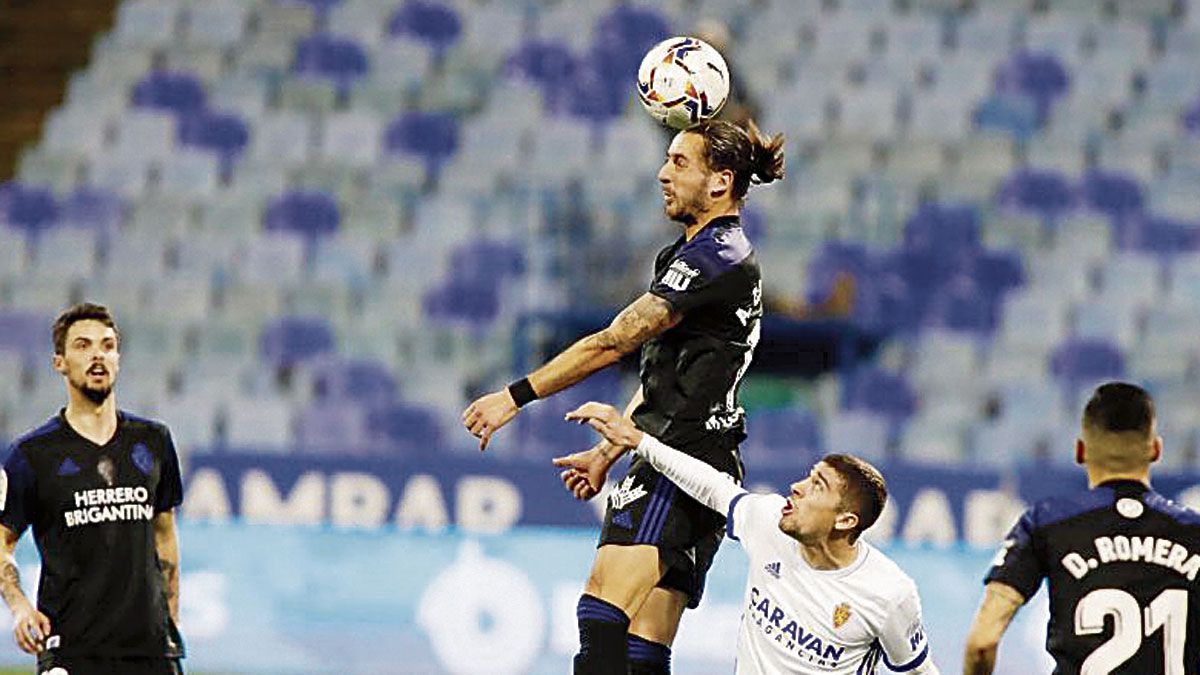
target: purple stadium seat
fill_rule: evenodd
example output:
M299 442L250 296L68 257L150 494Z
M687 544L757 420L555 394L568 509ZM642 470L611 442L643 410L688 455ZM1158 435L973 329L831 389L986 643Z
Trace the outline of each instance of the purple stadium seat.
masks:
M335 348L334 330L324 319L303 317L282 317L270 323L264 328L260 341L261 354L266 361L273 364L287 366L332 352Z
M338 89L340 95L345 96L354 82L367 73L370 67L368 55L364 48L354 40L318 33L302 40L297 43L292 65L292 71L300 75L331 79Z
M0 326L4 326L0 333L0 352L14 352L29 358L44 356L51 347L51 323L54 317L31 311L9 309L0 311Z
M525 270L524 248L516 244L495 240L477 239L455 249L451 254L450 266L458 277L466 281L476 280L483 284L499 283L508 277L520 276Z
M852 315L854 322L861 326L884 333L909 331L918 327L922 317L925 304L901 276L893 272L889 272L858 279Z
M183 72L153 71L135 86L132 99L134 106L172 111L178 114L199 111L205 107L206 95L202 82L194 74Z
M228 176L234 163L249 142L249 128L246 122L237 114L202 111L184 118L179 126L178 139L180 143L210 150L216 153L221 161L222 173Z
M548 111L561 111L569 108L576 97L575 92L577 79L576 75L584 66L582 60L576 58L565 43L534 40L522 44L507 60L504 71L510 77L524 78L538 85L542 92L544 105Z
M1 204L4 208L0 216L8 226L33 232L54 226L59 219L60 207L54 195L49 189L24 185L19 183L10 183Z
M1069 182L1064 175L1052 171L1027 169L1014 172L1004 183L999 192L997 199L1001 205L1035 212L1045 217L1053 217L1073 207L1076 203L1076 195Z
M494 284L476 280L470 281L452 279L445 284L431 289L423 297L423 308L426 315L432 319L447 322L461 321L479 327L486 326L495 320L499 314L500 306L499 288Z
M906 247L910 249L937 252L941 254L973 250L979 246L979 231L980 227L978 210L972 205L955 205L923 204L909 220L905 226L904 241Z
M334 233L337 229L340 221L339 209L336 200L330 195L322 191L309 190L288 192L274 200L264 214L264 228L269 231L292 231L312 237Z
M1126 174L1093 170L1088 172L1084 177L1081 186L1081 196L1085 204L1092 209L1105 213L1115 218L1124 218L1141 212L1145 202L1142 188L1136 177Z
M863 368L854 373L845 383L845 389L843 395L843 408L849 410L861 410L884 415L895 421L906 419L917 409L917 398L911 386L901 375L873 368Z
M1182 122L1184 129L1192 135L1200 135L1200 100L1188 106L1181 114Z
M1070 383L1079 383L1087 381L1123 377L1125 370L1124 354L1114 345L1101 340L1071 340L1059 346L1050 356L1050 370L1053 375Z
M650 7L620 4L597 20L595 34L595 44L619 44L627 60L631 60L634 73L642 56L655 44L671 36L671 28L666 18Z
M990 296L969 278L963 278L945 290L932 302L926 321L927 325L939 327L951 331L973 334L977 336L989 335L995 330L998 303L995 296Z
M104 232L114 232L124 221L126 206L124 200L116 193L93 186L81 186L61 200L60 219L63 225L85 227Z
M439 54L457 42L462 32L462 21L454 8L442 3L425 0L408 0L393 13L388 23L388 34L393 36L408 35L428 44Z
M402 153L420 156L425 160L427 169L432 175L436 174L442 163L454 155L458 148L459 140L458 124L454 117L447 113L431 112L409 112L402 114L390 123L385 133L385 148L390 153Z
M547 91L544 100L551 112L564 112L597 123L607 122L622 115L628 100L627 82L636 80L636 63L634 72L624 79L608 71L607 66L612 66L624 52L610 45L593 47L591 56L581 62L569 84L562 92Z
M810 302L820 302L826 299L832 291L838 275L843 273L851 275L861 284L873 267L871 259L864 245L853 242L827 242L822 246L809 264L807 272Z
M1200 250L1200 223L1188 222L1162 217L1137 217L1122 222L1117 231L1117 245L1124 250L1133 250L1162 255L1172 255Z
M977 252L963 264L963 270L975 283L984 294L997 299L1005 292L1024 284L1025 276L1023 258L1019 252L987 249Z
M402 403L393 403L370 409L367 414L367 430L369 440L372 446L394 452L398 451L407 454L421 454L436 451L441 441L441 431L433 410L426 407Z
M392 402L397 398L399 389L395 379L386 365L373 361L332 359L316 365L314 376L314 395L321 400L348 400L356 403L378 405Z
M1044 123L1055 100L1067 92L1070 82L1070 76L1067 70L1055 55L1047 53L1018 53L996 71L996 87L999 92L1019 93L1029 96L1035 103L1037 111L1037 121L1039 126Z
M314 14L322 21L327 17L329 12L335 7L343 2L343 0L275 0L281 4L291 4L307 6L312 8Z

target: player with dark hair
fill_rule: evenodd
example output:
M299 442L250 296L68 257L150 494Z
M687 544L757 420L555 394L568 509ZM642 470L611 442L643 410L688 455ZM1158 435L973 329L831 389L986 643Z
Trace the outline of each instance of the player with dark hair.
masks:
M1200 515L1167 499L1150 488L1150 466L1162 455L1163 441L1156 431L1155 405L1146 391L1129 383L1107 383L1096 389L1083 412L1081 437L1075 442L1075 458L1086 470L1090 489L1041 501L1025 512L1010 532L987 575L985 595L969 634L964 661L965 674L992 673L998 644L1017 610L1048 580L1050 611L1046 648L1056 663L1055 674L1110 673L1181 675L1200 672L1200 592L1196 589L1200 568Z
M886 503L887 491L883 476L865 460L837 453L823 457L804 479L792 484L789 496L750 494L718 470L643 433L608 404L588 403L567 415L567 419L586 423L621 451L635 447L640 461L647 462L689 496L715 512L727 515L728 536L742 543L750 562L738 641L737 673L873 674L881 658L894 671L936 675L921 619L920 601L914 582L881 552L859 538L877 520ZM581 499L594 495L594 485L607 469L608 459L579 454L554 460L568 489Z
M38 673L162 675L182 672L183 645L178 632L179 556L173 513L183 495L177 456L167 427L118 410L113 391L119 370L120 337L112 314L103 306L85 303L67 309L53 324L53 368L63 376L67 392L67 406L43 425L14 442L0 472L0 530L5 554L0 562L0 593L14 615L14 636L20 649L38 656ZM31 526L41 556L42 568L36 608L23 593L13 552L22 533Z
M659 174L666 215L682 227L682 236L658 253L651 288L618 314L608 327L578 341L539 369L505 388L477 399L463 412L463 423L485 448L492 434L510 421L526 403L561 391L641 347L641 385L625 410L638 425L740 481L742 473L738 445L744 437L744 417L736 395L758 339L762 310L760 273L753 249L739 223L739 210L751 183L769 183L784 176L783 136L764 137L752 123L746 129L724 121L705 121L674 136ZM581 650L574 663L578 673L668 672L670 645L685 606L695 607L723 531L723 518L680 494L647 463L637 463L611 497L597 555L578 608ZM587 452L597 455L611 454L615 450L603 442Z

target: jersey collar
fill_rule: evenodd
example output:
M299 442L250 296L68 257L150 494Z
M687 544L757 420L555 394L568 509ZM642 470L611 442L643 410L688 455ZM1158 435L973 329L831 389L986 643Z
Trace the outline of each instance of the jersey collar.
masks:
M1103 482L1097 485L1097 488L1107 488L1115 490L1113 491L1126 492L1141 493L1150 491L1150 487L1140 481L1128 479L1111 479Z

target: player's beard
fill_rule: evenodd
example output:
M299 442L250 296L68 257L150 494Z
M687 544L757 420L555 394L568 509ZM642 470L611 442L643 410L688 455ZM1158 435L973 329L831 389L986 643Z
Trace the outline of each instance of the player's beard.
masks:
M705 205L702 197L696 197L682 202L678 193L674 194L675 203L674 208L669 206L663 207L668 218L685 226L690 226L696 224L698 220L697 213L699 213L704 209Z
M107 385L99 387L92 387L85 382L71 382L71 386L80 393L93 404L99 405L105 402L111 395L114 387L111 383Z

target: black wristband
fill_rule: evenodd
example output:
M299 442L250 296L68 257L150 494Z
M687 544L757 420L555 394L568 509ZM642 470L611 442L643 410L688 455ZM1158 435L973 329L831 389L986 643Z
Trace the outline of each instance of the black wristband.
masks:
M519 408L539 398L529 381L527 377L525 377L508 385L507 389L516 404Z

